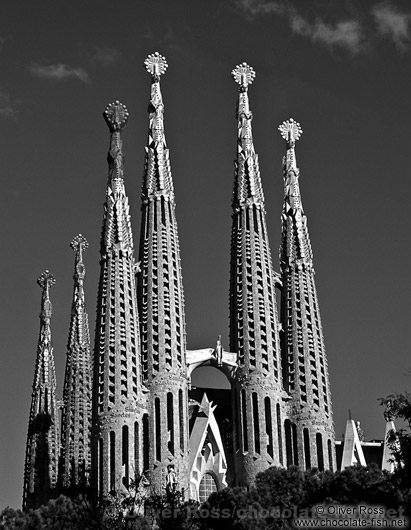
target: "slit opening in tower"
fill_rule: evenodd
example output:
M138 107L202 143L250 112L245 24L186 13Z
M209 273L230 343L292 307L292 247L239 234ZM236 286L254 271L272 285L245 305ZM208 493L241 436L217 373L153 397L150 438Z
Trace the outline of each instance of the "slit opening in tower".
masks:
M184 419L184 407L183 394L183 390L179 389L179 425L180 443L180 447L181 451L185 451L185 440Z
M327 443L328 449L328 453L329 469L330 471L334 471L333 460L332 443L330 439L328 439Z
M323 450L322 437L321 433L317 433L316 437L317 455L317 462L319 471L324 471L324 461Z
M294 463L293 451L292 438L292 434L291 421L287 418L284 423L285 440L286 452L286 458L287 468L292 466Z
M110 448L109 446L110 452L110 492L114 492L115 490L115 457L116 453L115 448L115 435L114 431L110 431L109 440Z
M253 420L254 438L254 449L255 453L260 454L260 439L259 418L258 401L258 397L256 392L253 392L252 395Z
M136 420L134 423L134 478L135 482L138 479L139 475L140 467L139 454L140 443L139 428L139 424Z
M303 431L304 450L305 464L305 469L308 470L311 468L311 458L310 449L309 430L306 428L304 428Z
M149 420L148 415L146 412L143 416L142 420L143 428L143 472L147 472L149 469Z
M273 441L273 430L272 425L271 404L271 400L267 395L264 400L265 414L265 423L267 439L267 453L272 459L274 454Z
M124 486L128 489L129 485L129 429L127 425L122 426L122 474L123 474L122 478L122 482Z
M173 393L168 391L167 396L167 421L168 443L168 449L173 456L174 454L174 435L173 400Z
M248 443L247 422L246 400L246 393L244 389L242 389L241 392L241 400L242 420L243 442L243 452L248 452Z
M157 461L161 461L161 427L160 404L160 398L156 396L155 401L155 437L156 459Z
M280 405L278 402L276 406L277 423L278 445L279 461L282 466L283 464L283 453L282 432L282 427L281 412Z

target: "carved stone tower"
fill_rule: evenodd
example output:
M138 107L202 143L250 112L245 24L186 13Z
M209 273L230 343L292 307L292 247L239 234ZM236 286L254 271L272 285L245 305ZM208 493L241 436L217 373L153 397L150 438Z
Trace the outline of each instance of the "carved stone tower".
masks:
M236 456L236 481L238 485L252 485L257 472L263 471L271 465L282 465L284 461L282 431L284 393L281 388L281 364L279 330L275 290L278 277L273 269L267 231L264 198L259 169L258 157L254 149L251 124L252 114L249 107L248 88L255 76L254 70L243 62L232 71L233 79L239 84L239 96L237 109L238 129L237 155L232 206L233 213L231 249L230 313L230 350L237 353L238 368L233 382L234 452Z
M328 370L318 302L314 278L313 259L306 218L302 205L299 184L299 170L296 163L295 152L295 144L302 132L299 124L292 119L282 123L279 129L287 144L287 152L283 162L285 190L282 218L282 238L280 254L283 289L282 290L281 319L283 330L283 374L285 390L291 395L289 418L285 424L285 432L287 451L287 465L298 465L303 468L335 469L335 440Z
M38 283L42 289L42 294L40 318L40 329L31 402L26 450L23 498L23 509L35 508L47 502L52 495L57 485L58 473L59 431L59 424L56 394L56 381L54 359L51 335L51 329L52 305L50 299L50 289L55 283L55 279L49 271L45 271L38 279Z
M85 304L84 284L85 270L83 259L83 251L88 248L88 241L81 235L77 235L70 244L75 253L74 286L69 332L63 396L62 431L61 443L62 447L62 487L77 490L81 490L89 485L91 458L90 438L91 420L91 382L92 370L88 316Z
M136 267L133 252L133 243L128 200L125 189L123 173L123 154L121 133L128 119L128 112L124 105L117 101L107 106L103 115L110 131L110 144L108 156L109 170L101 242L100 278L97 304L96 337L94 357L93 405L92 450L92 483L100 495L113 491L121 491L135 475L141 472L141 449L142 419L144 400L141 381L139 327L135 286Z
M141 271L138 278L138 297L141 322L142 362L143 379L150 392L148 415L144 417L146 451L144 469L149 469L151 484L158 493L164 492L167 465L174 465L179 488L188 490L187 454L188 446L188 384L186 362L186 347L184 301L173 184L163 121L164 108L160 86L160 76L165 73L167 66L166 59L156 52L146 59L145 66L151 77L151 96L149 106L149 120L148 143L146 149L145 171L142 192L142 217L140 247L140 257Z

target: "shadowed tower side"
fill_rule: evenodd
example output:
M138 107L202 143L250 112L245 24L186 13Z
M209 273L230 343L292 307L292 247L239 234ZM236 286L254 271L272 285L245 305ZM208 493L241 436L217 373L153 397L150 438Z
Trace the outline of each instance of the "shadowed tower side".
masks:
M117 101L107 106L103 115L110 131L110 145L108 155L109 170L100 249L100 278L97 304L96 337L94 356L92 448L92 484L100 496L127 488L131 479L141 472L142 459L141 440L141 420L145 401L142 386L139 359L139 327L135 287L135 275L136 269L128 200L125 189L123 170L124 159L121 134L128 118L128 112L124 105Z
M145 66L151 77L151 94L149 106L149 125L142 193L142 214L140 252L141 271L138 278L138 298L141 323L142 359L143 379L150 391L150 409L144 420L146 428L145 439L149 442L145 460L149 470L152 485L158 494L164 492L167 465L174 465L179 489L188 490L187 454L188 446L188 390L186 360L186 344L184 300L173 183L164 127L164 107L160 86L160 78L168 67L165 59L157 52L146 59Z
M314 278L313 258L306 217L303 210L299 185L300 172L297 166L295 154L295 143L302 133L300 125L291 118L279 127L282 136L286 141L287 151L283 161L284 184L285 188L282 218L282 233L280 253L282 280L283 284L281 306L281 318L283 329L283 373L285 390L292 396L289 411L289 418L285 425L285 431L287 450L287 465L298 465L303 468L335 469L335 440L330 389L327 364L320 314Z
M56 377L51 332L52 305L50 299L50 289L55 283L55 279L49 271L45 271L39 278L37 282L42 289L40 320L40 328L30 410L26 450L25 469L23 495L23 509L35 508L46 503L53 494L57 484L58 472L59 432L59 421L56 396Z
M284 394L281 389L281 369L279 330L275 288L278 279L273 269L267 232L265 206L257 155L254 149L251 124L252 114L249 107L248 88L255 76L254 70L245 62L233 69L232 76L239 85L239 95L237 109L238 133L233 200L231 252L230 307L230 350L237 353L238 369L234 378L233 390L234 450L236 457L236 481L238 485L252 485L257 472L263 471L271 465L283 465L283 439L282 434L283 400Z
M83 253L88 247L88 241L81 235L77 235L70 244L75 253L74 280L73 296L67 350L67 356L63 395L62 434L61 440L62 450L62 484L64 488L76 490L84 490L89 484L91 460L90 436L91 432L91 386L92 370L88 316L85 301L84 285L85 269L83 258Z

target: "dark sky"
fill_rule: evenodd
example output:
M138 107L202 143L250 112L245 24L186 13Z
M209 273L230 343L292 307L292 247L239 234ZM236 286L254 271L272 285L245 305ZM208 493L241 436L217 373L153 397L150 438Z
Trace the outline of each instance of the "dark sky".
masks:
M382 438L385 424L376 398L410 387L409 331L411 327L410 235L411 157L411 10L408 1L338 0L277 0L183 0L121 1L1 0L0 7L0 139L2 255L1 268L0 477L0 506L20 507L27 424L39 327L40 291L35 279L48 268L58 280L52 291L53 313L52 327L59 391L61 396L71 300L74 257L68 243L80 232L88 238L86 289L92 336L98 276L99 243L107 174L106 159L109 135L101 114L108 103L118 99L127 105L131 116L123 138L126 155L126 186L130 201L136 249L139 241L140 197L148 119L147 110L150 80L142 65L147 55L156 51L166 56L170 67L162 80L166 130L175 187L186 304L188 349L214 346L219 333L228 350L228 306L231 199L236 141L235 108L238 88L229 76L233 67L246 60L258 74L250 90L255 148L259 155L274 266L278 270L283 184L281 165L285 146L276 127L291 116L301 123L304 133L297 145L301 190L312 242L317 286L327 349L337 437L343 433L349 408L362 425L366 438Z

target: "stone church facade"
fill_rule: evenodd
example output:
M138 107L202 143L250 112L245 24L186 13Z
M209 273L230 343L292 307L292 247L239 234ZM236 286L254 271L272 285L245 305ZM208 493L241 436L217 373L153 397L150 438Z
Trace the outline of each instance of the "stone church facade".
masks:
M84 253L89 243L80 235L71 242L75 254L74 285L63 398L58 402L51 334L52 307L49 295L55 278L47 271L38 279L42 292L40 328L27 441L23 499L24 508L39 506L57 491L77 491L87 488L100 498L112 492L125 493L136 481L155 493L178 489L187 498L203 500L212 492L228 485L251 486L257 473L271 466L335 469L335 440L328 372L307 222L302 205L295 145L302 132L300 125L290 118L278 128L287 145L283 162L284 196L279 272L274 271L268 237L263 188L252 135L252 115L247 92L255 77L254 69L242 62L231 74L238 87L237 118L238 130L232 208L231 266L229 291L230 311L230 351L225 351L219 337L214 348L187 351L184 296L174 189L164 126L164 107L159 81L169 65L158 52L147 57L144 65L151 78L148 137L142 190L141 225L138 262L135 258L133 234L125 183L122 133L129 117L125 106L117 101L108 105L103 115L109 130L108 175L100 249L100 276L97 303L95 344L91 347L83 281L85 276ZM220 370L230 382L230 390L202 389L191 386L192 371L206 365Z

